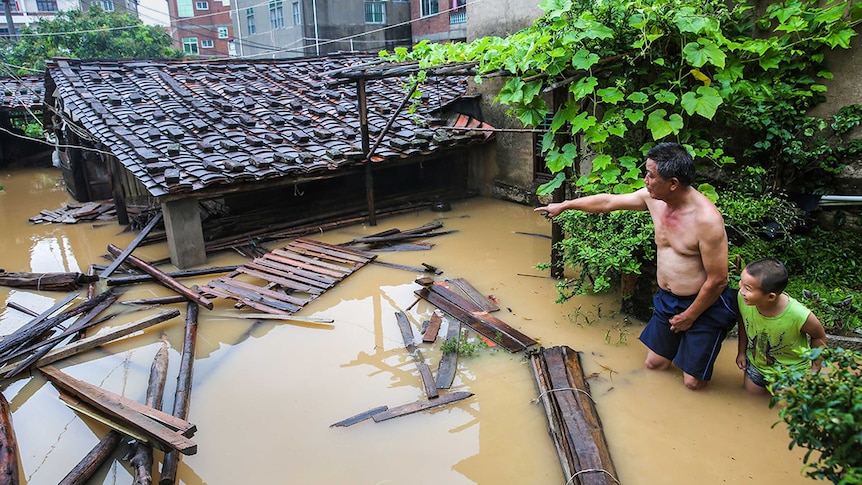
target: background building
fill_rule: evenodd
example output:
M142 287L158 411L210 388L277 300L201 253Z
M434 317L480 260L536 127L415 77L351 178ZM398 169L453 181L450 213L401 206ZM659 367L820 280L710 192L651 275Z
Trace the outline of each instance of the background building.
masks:
M0 5L1 14L0 19L0 36L9 37L9 17L15 27L16 34L21 26L36 22L40 18L53 19L56 12L70 10L87 8L78 0L1 0ZM100 5L105 10L112 11L118 8L124 8L136 13L136 4L130 0L131 6L126 5L126 0L87 0L87 7L92 2ZM7 9L11 15L7 15Z
M231 19L231 0L168 0L168 4L171 27L171 34L174 41L174 47L181 50L188 56L217 57L237 56Z
M233 10L234 24L237 34L237 54L244 57L261 58L278 58L321 55L342 51L373 51L411 45L410 0L273 0L262 2L255 0L237 0Z
M417 43L423 40L440 43L449 42L466 41L467 35L467 0L411 0L412 35L413 43ZM497 13L497 8L490 9Z

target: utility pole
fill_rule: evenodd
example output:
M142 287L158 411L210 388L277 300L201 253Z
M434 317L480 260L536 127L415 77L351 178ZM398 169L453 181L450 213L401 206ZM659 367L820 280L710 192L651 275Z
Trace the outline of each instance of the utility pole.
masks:
M8 39L14 41L19 39L16 32L11 10L11 2L15 0L3 0L5 7L5 12L6 22L8 30Z

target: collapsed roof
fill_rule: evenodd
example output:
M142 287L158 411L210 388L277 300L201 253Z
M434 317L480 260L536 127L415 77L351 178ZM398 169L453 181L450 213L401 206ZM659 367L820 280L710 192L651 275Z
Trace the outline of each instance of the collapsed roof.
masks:
M374 63L375 57L368 55L340 54L324 57L251 62L227 60L209 62L88 60L58 59L49 63L46 73L46 103L67 124L101 150L109 150L150 195L158 197L324 171L359 165L365 158L361 135L360 96L356 81L337 77L340 73ZM367 123L371 145L376 145L371 161L382 162L432 156L493 139L491 127L470 116L447 110L456 101L463 100L467 90L467 75L431 76L417 88L422 97L414 114L400 108L409 92L407 74L401 77L364 79L367 102ZM444 129L456 125L465 129Z

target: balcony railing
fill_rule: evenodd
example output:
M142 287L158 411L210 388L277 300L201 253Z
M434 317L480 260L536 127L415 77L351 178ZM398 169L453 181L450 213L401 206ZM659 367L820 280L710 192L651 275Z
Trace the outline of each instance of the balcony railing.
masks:
M467 18L466 11L462 11L460 12L450 12L449 16L450 18L450 24L457 24L466 23Z

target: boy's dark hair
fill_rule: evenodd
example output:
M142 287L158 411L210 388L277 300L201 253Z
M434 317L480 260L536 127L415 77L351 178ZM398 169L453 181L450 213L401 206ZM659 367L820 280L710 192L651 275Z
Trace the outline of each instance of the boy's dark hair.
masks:
M761 289L767 293L772 293L781 294L788 284L789 275L784 265L779 261L772 258L763 258L747 264L744 269L751 276L759 280Z
M695 175L695 165L691 156L683 146L677 143L669 142L663 142L651 148L647 154L647 159L652 159L656 164L656 169L659 175L662 179L669 180L674 177L678 179L681 184L685 186L689 186L693 183Z

